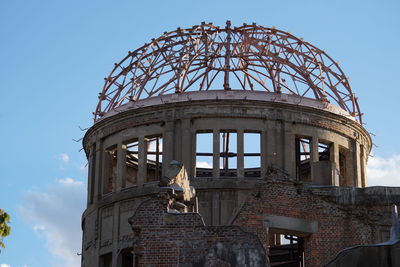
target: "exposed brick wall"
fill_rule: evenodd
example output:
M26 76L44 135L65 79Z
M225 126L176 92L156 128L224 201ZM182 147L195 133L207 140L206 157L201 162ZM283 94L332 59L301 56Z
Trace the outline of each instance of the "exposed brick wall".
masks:
M308 220L318 222L318 232L308 235L305 239L305 252L306 266L321 266L327 263L341 250L347 247L360 244L371 244L375 242L377 228L386 220L386 225L390 216L383 215L388 212L390 205L364 205L360 204L354 205L348 205L337 203L330 197L325 197L302 185L288 180L275 180L273 181L261 182L246 201L241 211L235 219L234 224L242 226L247 231L257 234L265 244L268 240L266 231L263 225L263 214L275 215ZM376 220L380 213L380 222ZM331 193L336 189L331 187Z
M168 213L166 208L167 204L165 200L156 196L142 203L130 220L131 225L135 236L134 249L138 256L138 266L229 266L233 265L240 266L265 266L265 252L257 236L246 232L239 226L210 227L204 225L202 218L198 213L184 213L178 214Z
M305 252L306 266L322 266L332 260L339 251L345 248L360 244L375 244L382 227L388 227L390 223L390 206L387 201L382 200L382 196L366 193L366 189L359 189L311 186L286 179L272 179L258 182L235 218L232 226L205 226L201 215L197 213L167 213L168 200L158 194L141 203L130 220L133 231L134 248L139 266L244 266L240 261L242 256L247 252L247 266L267 266L268 261L266 255L269 245L268 231L263 221L265 215L273 215L317 222L318 226L317 232L310 234L304 234L305 240L304 246ZM391 194L390 202L397 202L397 194ZM255 255L251 260L250 254Z

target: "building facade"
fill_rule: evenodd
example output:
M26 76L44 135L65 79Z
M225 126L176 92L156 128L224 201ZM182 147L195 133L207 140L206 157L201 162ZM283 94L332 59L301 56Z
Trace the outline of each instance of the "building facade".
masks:
M328 263L341 249L358 244L370 244L387 240L390 229L390 206L400 202L399 188L367 187L365 166L372 146L371 137L363 127L360 109L346 77L340 68L325 52L286 32L253 24L233 28L228 21L223 29L207 23L169 32L132 52L120 62L106 79L95 114L95 123L86 133L83 143L89 161L88 204L83 216L83 247L82 266L321 266Z

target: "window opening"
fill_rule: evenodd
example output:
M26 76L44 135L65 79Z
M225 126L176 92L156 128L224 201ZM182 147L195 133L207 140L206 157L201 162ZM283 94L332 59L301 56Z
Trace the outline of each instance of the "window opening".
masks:
M303 137L296 137L295 143L296 147L295 151L296 153L296 175L298 180L303 181L311 181L311 174L310 153L310 148L311 138Z
M196 177L212 177L213 171L213 132L200 132L196 134Z
M269 258L271 266L296 266L303 267L305 266L304 257L304 239L301 237L292 235L276 233L272 233L270 236L270 241Z
M117 163L117 146L113 146L105 150L105 168L106 166L104 189L103 193L107 193L114 192L116 188L116 183Z
M220 177L232 177L237 176L237 133L232 131L224 130L220 132Z
M329 143L319 142L318 145L318 147L319 161L331 161L331 144Z
M112 253L106 253L108 254L104 254L100 256L100 267L111 267L112 265Z
M126 248L122 250L121 250L120 254L119 254L117 266L124 267L133 267L135 262L135 256L133 252L133 248Z
M163 142L161 134L157 136L145 137L146 148L147 150L146 156L147 182L157 181L161 178L162 166L162 146Z
M139 154L139 143L137 138L126 143L126 153L125 172L123 182L123 187L130 187L136 185L137 185L138 177Z
M244 143L244 177L260 177L261 159L261 141L260 137L261 137L260 133L255 133L245 132L243 137Z

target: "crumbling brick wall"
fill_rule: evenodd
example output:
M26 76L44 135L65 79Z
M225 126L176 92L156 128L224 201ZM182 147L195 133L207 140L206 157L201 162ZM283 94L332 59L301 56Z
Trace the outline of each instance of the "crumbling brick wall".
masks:
M138 266L268 266L268 230L264 219L264 215L274 215L316 222L318 226L316 232L303 234L306 266L322 266L332 260L339 251L348 247L361 244L372 244L377 243L377 237L383 227L390 228L390 203L400 203L400 192L389 192L387 196L382 195L381 189L371 193L371 189L363 188L342 188L330 186L322 187L281 178L260 181L256 184L230 226L205 226L202 216L197 213L172 213L167 210L169 200L159 194L154 195L140 205L130 219L134 240L133 244Z
M201 215L197 213L168 213L166 200L157 195L142 203L130 220L131 225L135 236L134 246L134 250L137 256L137 262L138 266L253 266L265 266L266 255L263 247L256 235L246 232L240 226L223 226L217 227L205 226Z
M354 199L352 203L340 203L338 189L334 187L321 189L285 179L262 181L248 198L233 224L241 226L247 231L252 232L259 236L268 250L268 232L263 222L263 214L269 214L318 222L318 232L305 235L305 242L304 246L306 266L322 266L331 260L341 250L347 247L362 244L372 244L376 242L376 238L380 225L390 225L390 205L386 203L372 203L365 199Z

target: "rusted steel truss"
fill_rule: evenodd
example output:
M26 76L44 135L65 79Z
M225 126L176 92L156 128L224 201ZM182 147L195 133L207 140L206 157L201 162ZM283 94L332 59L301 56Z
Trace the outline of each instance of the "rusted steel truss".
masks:
M232 28L228 20L225 28L221 28L210 24L203 23L188 29L179 29L167 33L134 51L129 53L122 61L116 64L110 75L106 78L104 87L99 96L99 100L94 117L95 121L101 118L105 113L129 102L160 95L193 91L212 90L254 90L290 94L336 104L356 118L361 122L361 115L357 100L350 87L348 79L338 65L322 50L286 32L271 28L263 27L255 24Z

